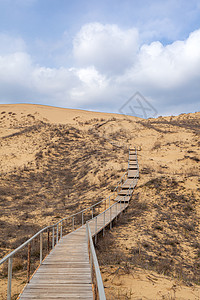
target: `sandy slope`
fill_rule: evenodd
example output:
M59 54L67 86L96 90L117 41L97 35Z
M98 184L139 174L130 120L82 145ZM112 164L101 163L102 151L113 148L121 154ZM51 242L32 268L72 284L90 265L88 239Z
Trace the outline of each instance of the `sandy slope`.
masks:
M126 146L137 145L140 170L140 179L128 212L121 220L120 226L115 227L104 240L100 240L97 247L108 299L198 299L199 291L197 284L200 273L199 209L199 151L200 113L145 120L121 115L74 110L37 105L19 104L15 105L0 105L0 203L1 211L0 220L1 230L0 242L1 257L20 244L25 236L26 238L43 226L92 203L109 194L127 167L127 150L114 147L112 143ZM15 265L20 265L21 277L25 269L19 258Z

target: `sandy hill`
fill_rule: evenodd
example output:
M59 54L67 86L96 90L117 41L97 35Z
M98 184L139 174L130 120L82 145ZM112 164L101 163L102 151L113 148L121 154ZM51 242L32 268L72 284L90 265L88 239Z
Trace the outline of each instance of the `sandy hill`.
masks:
M200 271L199 210L199 187L200 113L185 114L175 117L162 117L147 120L119 115L58 108L46 106L18 104L16 105L0 105L0 227L0 256L2 257L11 250L15 248L40 228L63 217L90 205L108 195L116 184L127 168L128 150L129 145L137 145L140 170L140 178L129 209L121 218L116 227L98 242L97 248L108 299L159 299L198 299L200 292L198 287ZM20 280L25 268L22 257L18 257L14 264L19 280L16 279L16 294L20 289ZM123 148L114 146L123 144Z

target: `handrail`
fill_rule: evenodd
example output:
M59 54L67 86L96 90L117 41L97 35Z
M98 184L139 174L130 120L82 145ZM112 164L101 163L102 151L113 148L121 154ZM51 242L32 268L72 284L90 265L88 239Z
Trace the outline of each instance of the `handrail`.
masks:
M106 298L103 283L99 266L95 250L92 238L90 227L88 222L86 222L86 234L88 245L90 256L90 261L92 280L93 278L93 264L94 266L95 272L97 284L99 299L100 300L106 300Z
M106 300L106 298L103 283L99 266L94 246L91 232L90 227L90 221L86 221L86 236L88 247L89 256L90 260L90 264L92 281L93 283L93 268L94 266L96 281L96 285L98 293L98 299L101 300ZM124 197L124 206L121 211L122 198L114 203L105 210L99 214L95 218L95 234L94 232L95 240L95 244L96 242L97 232L103 228L103 236L104 234L104 227L106 226L105 219L106 211L107 213L110 209L110 216L109 221L111 225L113 219L117 216L118 211L117 206L120 202L120 212L125 209L128 205L125 205L125 197L129 196L128 204L131 197L131 190L133 191L134 187L135 186L131 187L133 181L134 184L135 179L138 180L138 176L139 172L138 169L135 175L132 179L132 181L130 185L129 186L127 193ZM102 214L103 216L104 223L98 230L98 219ZM113 218L112 216L112 210L113 208L113 212L116 205L116 214ZM94 289L95 293L96 293L96 289ZM95 294L95 300L97 295Z
M122 200L121 199L117 201L110 206L105 210L102 212L98 214L99 215L94 218L96 218L101 215L105 214L108 210L110 210L119 203L121 203ZM131 189L133 193L134 186L133 188L131 187L132 183L130 183L127 193L125 196L123 196L125 200L125 197L128 197L126 196L130 197L130 191ZM137 169L137 172L133 178L132 179L133 183L135 179L138 181L138 177L137 176L139 175L139 171ZM136 183L137 185L137 182Z
M58 226L61 223L66 220L68 220L80 214L93 208L99 204L102 203L113 196L114 195L116 190L117 190L117 187L113 190L115 191L110 195L102 200L94 204L89 207L82 210L76 213L66 217L62 219L56 223L55 223L44 228L39 231L25 242L17 248L0 260L0 265L3 263L18 252L20 250L26 246L28 244L35 238L42 233L47 230L54 227L54 228ZM129 171L126 171L119 182L118 182L117 186L120 184L123 178L128 172Z
M32 241L32 240L45 231L52 226L48 226L44 228L38 232L33 236L25 242L22 244L17 248L7 255L2 259L0 261L0 265L6 261L6 260L14 255L20 250L23 248Z
M117 201L111 205L110 201L112 196L114 196L116 191L118 196L118 188L121 183L121 187L124 181L123 181L125 177L128 173L128 169L123 175L114 190L112 194L104 199L76 213L66 217L62 219L56 223L45 227L36 233L30 238L10 253L0 260L0 265L8 260L8 284L7 299L11 300L11 290L12 268L12 264L13 256L23 248L28 245L28 253L30 254L30 245L31 241L35 239L38 236L40 236L40 265L42 262L43 239L42 234L47 231L48 233L48 252L49 250L49 237L50 229L52 229L52 250L54 247L54 245L58 243L59 235L59 224L60 226L60 239L62 236L63 228L63 222L67 220L72 219L72 230L74 230L74 220L75 216L81 214L82 218L82 226L84 223L84 212L92 209L92 219L94 219L93 208L100 204L109 199L109 207L99 214L100 215L104 213L104 217L107 210L111 210L116 205L120 202L120 209L121 207L121 199ZM137 151L135 148L137 168L137 172L132 179L133 181L138 178L139 170L138 162L137 157ZM124 198L128 196L129 197L131 196L130 191L134 189L135 186L131 187L132 181ZM28 277L27 282L29 282L30 276L30 258L28 254L27 271L29 267L29 273ZM97 259L93 253L93 260L98 263ZM93 245L91 252L95 252L94 245L90 243L90 245ZM105 296L104 289L103 291L104 295L99 299L106 299ZM99 276L99 272L95 267L95 272L97 272L96 276ZM57 228L56 236L55 235L55 228ZM130 159L130 148L129 150L129 161ZM89 231L91 235L90 227L88 233ZM57 241L55 243L55 236ZM109 222L112 222L111 218ZM99 282L99 283L101 287L101 282ZM129 203L130 197L128 201ZM100 290L102 289L100 286ZM125 207L125 200L124 205ZM87 229L87 224L86 227Z

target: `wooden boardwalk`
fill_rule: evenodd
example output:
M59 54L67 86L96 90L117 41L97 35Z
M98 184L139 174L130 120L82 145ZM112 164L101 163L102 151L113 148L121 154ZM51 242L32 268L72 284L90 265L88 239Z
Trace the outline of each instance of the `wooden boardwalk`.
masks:
M21 299L87 299L93 299L93 296L91 280L91 271L89 262L88 247L86 237L86 229L84 225L82 227L71 233L63 237L43 262L24 290L20 298Z
M23 300L38 299L94 299L93 292L91 270L88 251L88 242L86 234L86 225L84 225L62 238L42 263L22 292L19 299ZM88 222L89 224L92 236L97 236L97 232L104 231L106 226L111 225L113 220L124 210L127 208L132 195L133 190L137 182L137 173L138 167L136 161L135 151L131 151L129 154L129 164L128 177L121 187L121 189L115 200L116 202L100 214Z

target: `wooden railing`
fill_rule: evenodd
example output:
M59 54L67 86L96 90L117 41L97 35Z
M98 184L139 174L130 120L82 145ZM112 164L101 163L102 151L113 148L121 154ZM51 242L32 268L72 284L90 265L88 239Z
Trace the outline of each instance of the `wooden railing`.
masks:
M111 195L87 208L80 211L74 214L64 218L52 225L46 227L42 229L17 248L0 260L0 266L6 262L8 262L8 267L7 290L7 300L11 300L12 282L12 273L13 257L18 253L24 248L27 247L27 284L30 280L31 276L31 244L35 239L39 237L39 266L42 262L44 257L43 253L44 251L44 242L46 237L46 255L52 250L62 237L65 230L65 234L70 233L68 232L73 231L79 227L84 225L89 220L95 219L96 225L97 227L97 217L95 214L95 210L97 206L104 204L104 211L97 215L105 214L109 210L112 217L112 210L117 209L117 205L122 205L122 202L125 206L125 202L119 201L113 202L117 195L123 184L126 180L128 175L128 169L121 178ZM92 251L92 256L94 261L96 261L93 249L91 242L90 235L90 230L88 229L89 244L91 245L90 251ZM128 191L128 195L131 196L133 189L130 184L130 187ZM110 226L112 225L112 219L110 216ZM132 180L137 180L137 173L134 179ZM95 236L95 240L96 242L97 233ZM95 272L99 273L97 269ZM136 156L136 162L137 160L137 154ZM137 164L138 167L138 161Z

